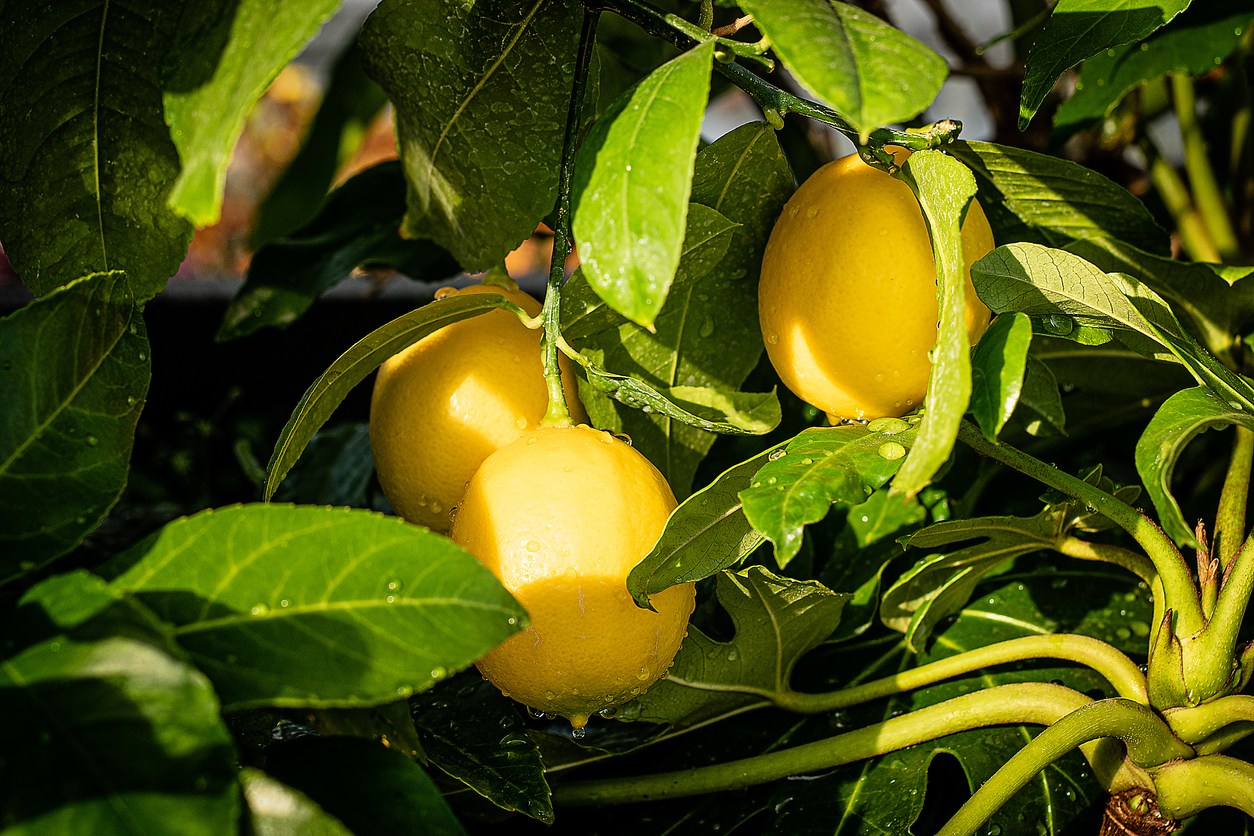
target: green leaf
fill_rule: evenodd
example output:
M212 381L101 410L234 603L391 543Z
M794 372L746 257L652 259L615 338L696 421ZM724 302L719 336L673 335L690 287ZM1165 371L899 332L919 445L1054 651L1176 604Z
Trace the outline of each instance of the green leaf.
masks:
M363 171L330 194L312 222L288 237L263 246L252 258L245 281L226 311L216 339L227 340L245 336L267 326L286 326L303 314L318 296L349 277L356 266L381 264L394 267L415 280L440 281L459 272L458 264L443 250L428 240L402 240L398 230L405 211L405 187L401 163L390 160Z
M652 609L648 597L676 584L699 580L738 564L766 539L747 522L739 496L740 491L749 488L758 470L785 445L776 445L749 459L726 470L711 483L684 500L669 517L665 527L648 554L633 567L627 578L627 588L639 606Z
M982 578L1013 558L1053 546L1062 535L1066 520L1065 513L1051 506L1034 517L987 517L939 522L909 537L906 544L916 548L934 548L974 539L980 541L953 552L928 555L896 581L883 596L881 619L885 625L906 635L908 645L915 653L924 650L937 624L965 607Z
M791 73L812 93L827 102L865 136L875 127L914 118L930 104L940 90L948 69L944 60L928 47L863 10L836 0L746 0L740 4L754 18L754 25L770 39L773 49Z
M219 220L228 163L248 116L266 88L340 4L342 0L302 0L298 3L263 0L222 1L190 6L179 14L174 44L167 55L163 70L165 117L183 165L168 198L169 206L199 226L206 226Z
M74 547L109 511L125 486L134 433L151 376L145 325L131 298L125 273L113 272L88 276L0 319L0 415L0 502L6 521L0 533L0 583L45 564Z
M1028 351L1032 338L1032 326L1028 316L1020 312L997 317L977 345L972 361L973 371L973 392L971 400L971 411L988 440L995 439L1017 406L1024 385Z
M444 326L496 308L513 307L503 296L489 293L453 296L436 301L391 321L362 338L336 360L307 390L281 433L268 465L263 497L268 501L311 439L351 389L389 358Z
M1032 46L1026 62L1025 76L1020 104L1019 129L1024 130L1062 73L1084 60L1108 49L1143 38L1168 22L1188 6L1191 0L1149 0L1145 2L1130 3L1126 0L1060 0L1053 8L1049 21Z
M1146 285L1170 304L1186 330L1215 355L1236 360L1241 357L1237 337L1254 324L1254 281L1229 280L1216 273L1216 265L1185 262L1149 254L1116 240L1091 240L1071 242L1066 248L1107 273L1126 273Z
M708 93L714 41L706 41L662 66L624 95L600 118L579 150L572 190L573 231L586 281L610 307L638 325L651 326L665 302L682 255L696 149Z
M824 519L833 501L857 506L888 480L900 465L900 453L894 459L881 454L881 449L910 439L912 433L871 432L860 426L806 429L788 443L784 456L778 456L761 467L750 487L739 492L745 516L754 529L763 533L775 545L775 558L782 569L797 553L801 544L805 525Z
M827 641L836 642L847 640L863 634L875 620L879 608L882 577L887 564L905 551L894 539L915 528L927 519L927 509L917 496L908 500L883 488L873 493L864 503L849 508L844 528L834 543L832 555L817 579L835 592L852 594L842 613L841 623Z
M625 705L619 713L627 719L664 723L680 728L692 726L739 707L760 703L788 689L794 665L807 652L823 641L839 624L842 609L851 596L833 593L819 583L774 575L762 566L753 566L739 573L723 572L717 578L716 595L735 626L735 637L729 642L715 642L692 625L667 678L653 685L648 693Z
M357 422L340 425L320 432L311 439L301 460L294 466L276 492L274 499L280 502L334 506L369 507L367 489L375 470L370 445L368 423Z
M115 589L134 594L174 628L176 640L213 682L225 704L232 705L353 706L385 703L422 689L469 664L522 626L526 614L481 564L445 538L394 518L363 511L303 506L251 505L206 512L173 522L116 559L102 570Z
M686 240L675 282L652 333L614 313L576 273L563 292L563 333L571 342L612 369L635 374L661 388L683 384L728 391L739 389L763 352L757 313L756 285L762 254L773 224L793 188L792 176L772 129L764 123L750 123L720 138L697 155L694 168L692 198ZM591 410L598 425L631 435L634 443L661 470L680 499L688 493L698 464L715 441L715 435L659 413L649 414L626 407L616 407L584 385L585 405ZM729 234L712 235L726 223L732 224Z
M1107 274L1086 261L1063 250L1053 250L1032 244L1016 244L999 247L972 267L972 275L983 300L997 313L1012 309L1048 318L1054 325L1053 332L1065 337L1076 326L1113 331L1124 344L1148 357L1182 363L1196 379L1238 409L1254 410L1254 386L1222 365L1185 333L1169 307L1154 291L1132 277L1121 273Z
M328 814L304 794L254 768L246 767L240 770L240 781L249 812L253 832L262 836L354 836L338 820Z
M553 824L554 814L543 761L536 743L529 737L527 725L519 715L517 705L490 683L483 681L476 671L470 671L457 679L412 698L410 704L422 745L431 762L503 809L516 810L547 824Z
M468 271L488 270L526 239L555 204L558 169L582 16L572 0L496 0L468 5L452 0L386 0L369 16L360 39L367 73L382 86L395 106L398 149L409 181L404 236L434 239Z
M185 257L193 228L165 205L179 167L179 158L163 118L160 71L168 38L165 5L142 1L121 9L107 0L14 0L5 4L0 34L0 137L0 236L11 263L32 292L40 296L87 273L123 270L138 303L157 295Z
M961 163L938 151L920 151L911 155L901 169L901 178L911 187L921 207L931 240L936 267L939 315L937 342L931 356L932 361L924 417L918 429L918 436L893 480L893 490L911 496L923 489L949 457L955 443L959 425L968 408L972 387L972 376L966 310L966 278L960 228L968 203L976 192L976 182L970 171Z
M266 770L275 778L303 793L342 822L355 834L396 834L419 833L425 836L465 836L465 832L430 777L415 763L404 755L374 742L354 737L325 737L307 735L274 745L267 752Z
M1019 397L1019 406L1025 408L1029 412L1023 414L1027 431L1035 436L1050 433L1045 424L1055 432L1065 434L1065 426L1066 418L1057 381L1049 366L1032 354L1028 354L1023 383Z
M312 221L331 188L337 170L359 147L370 122L387 103L386 94L363 72L361 51L354 40L336 60L319 108L298 152L258 208L250 244L254 251L275 240L286 237ZM396 219L397 229L404 211L403 184ZM398 179L403 183L403 175L397 166Z
M1157 225L1143 203L1120 186L1101 175L1069 160L992 143L957 141L946 150L971 168L979 185L981 202L999 244L1028 241L1051 246L1063 246L1074 240L1097 238L1120 239L1155 255L1170 256L1169 236Z
M1254 14L1254 5L1247 0L1209 0L1191 6L1169 23L1138 43L1132 43L1094 54L1084 62L1074 94L1059 107L1054 117L1052 141L1059 144L1077 132L1091 128L1100 123L1129 91L1168 74L1202 75L1214 69L1235 49L1242 33Z
M235 833L240 804L230 736L221 720L213 689L201 673L144 642L119 636L82 642L62 636L36 643L0 664L0 708L7 720L0 732L0 777L6 788L3 813L7 834L157 834L211 836Z
M1234 409L1204 386L1176 392L1157 411L1137 442L1135 456L1137 470L1159 514L1159 521L1165 532L1181 545L1197 546L1192 528L1185 520L1180 508L1171 491L1171 481L1175 466L1185 447L1200 434L1209 429L1234 424L1254 429L1254 417L1246 411Z

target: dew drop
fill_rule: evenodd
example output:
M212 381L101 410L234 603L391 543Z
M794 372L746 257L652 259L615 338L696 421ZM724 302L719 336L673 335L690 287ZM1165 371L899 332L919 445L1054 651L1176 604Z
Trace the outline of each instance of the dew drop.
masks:
M698 329L698 335L703 338L711 336L714 330L714 324L711 317L706 317Z
M879 446L877 453L882 457L890 461L900 459L906 455L906 449L900 444L896 442L887 442Z
M535 540L529 540L525 545L526 550L533 553L539 551L540 547L540 543Z
M147 360L147 356L145 352L140 352L138 355L138 359L142 362Z
M778 344L779 340L779 336L775 333L772 333L767 336L767 342L772 345Z
M550 690L545 692L544 697L547 700L552 701L555 697L554 692Z
M522 430L526 429L528 425L528 421L526 417L518 416L514 422L517 429ZM533 444L536 440L534 437L528 440L528 444Z
M643 681L649 679L649 674L647 668L642 667L637 675L637 679Z
M573 469L571 465L565 465L563 469L564 472L568 473L572 472Z
M789 210L789 214L790 218L795 218L799 212L799 208L794 206Z
M99 440L96 436L88 434L85 438L86 443L90 446L94 447L99 444Z
M507 620L507 624L511 625L515 625L517 623L517 619L514 617L509 617Z
M395 601L395 597L390 595L385 598L387 603L394 603Z
M388 583L387 588L390 590L396 590L400 587L400 583L397 581L392 581Z
M579 727L577 728L572 728L572 735L574 739L578 740L582 740L586 736L587 732L586 727Z
M772 461L776 461L782 458L786 455L786 450L781 449L771 452L768 457L768 460Z
M138 401L134 396L127 396L127 404L132 407L136 405Z
M253 606L250 611L252 615L259 616L267 614L270 608L265 604L263 603Z
M445 676L446 670L442 667L436 667L431 670L431 678L435 679L439 679Z
M286 599L282 599L280 602L280 607L285 608L290 607L290 601Z
M614 706L603 709L598 712L598 715L604 719L613 719L617 714L619 709L618 706ZM611 699L609 696L607 699Z
M812 218L816 217L819 211L817 207L812 207L808 209L806 214L808 218Z
M437 300L443 299L458 293L455 287L447 286L439 289L435 292L434 297Z

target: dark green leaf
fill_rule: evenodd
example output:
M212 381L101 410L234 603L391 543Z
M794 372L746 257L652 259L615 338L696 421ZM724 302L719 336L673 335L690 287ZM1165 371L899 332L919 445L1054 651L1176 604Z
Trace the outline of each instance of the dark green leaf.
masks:
M413 716L424 750L433 763L503 809L516 810L548 824L553 824L553 810L543 762L538 747L528 735L526 724L519 715L517 705L490 683L483 681L475 670L409 700Z
M1106 238L1072 242L1066 248L1107 273L1125 273L1145 284L1170 304L1186 330L1216 356L1238 359L1237 335L1244 333L1254 321L1254 281L1242 281L1234 276L1219 276L1215 265L1184 262L1149 254L1116 240Z
M841 623L828 641L843 641L863 634L874 621L879 608L882 575L889 561L901 555L904 550L893 537L916 527L927 519L927 508L916 498L907 499L880 488L866 502L849 508L845 527L837 538L830 558L817 579L835 592L853 594L842 613Z
M329 736L342 735L359 737L384 743L395 751L404 753L424 764L427 760L411 716L408 700L404 698L380 705L362 708L321 708L309 712L312 724L318 733Z
M979 185L981 202L999 244L1029 241L1051 246L1063 246L1072 241L1093 238L1112 238L1122 240L1149 252L1167 257L1171 253L1167 234L1157 225L1141 201L1107 178L1069 160L991 143L958 141L946 149L972 169Z
M750 486L757 472L783 445L777 445L723 472L711 483L683 501L670 516L663 531L649 553L634 566L627 578L627 588L639 606L651 608L648 597L676 584L699 580L738 564L764 540L764 536L750 526L744 514L738 493Z
M800 549L805 525L824 519L834 501L857 506L889 479L900 464L902 440L910 441L913 433L871 432L860 426L806 429L789 443L784 456L778 456L761 467L750 487L739 493L745 515L751 525L771 540L775 547L775 559L782 568ZM881 451L894 454L887 458ZM896 450L886 449L893 444Z
M240 804L230 736L222 722L213 690L201 672L147 644L123 636L83 642L61 636L35 644L0 665L0 708L7 720L0 732L0 778L5 785L3 818L12 833L47 834L169 834L173 836L218 836L235 833Z
M268 464L263 496L268 501L313 436L326 421L350 390L390 357L444 326L499 307L513 307L503 296L488 293L453 296L436 301L390 322L367 335L342 354L305 393L282 432Z
M1017 556L1052 547L1062 534L1066 520L1064 511L1051 507L1034 517L989 517L939 522L909 537L906 543L916 548L932 548L975 539L980 541L953 552L929 555L904 574L884 595L880 618L885 625L906 635L908 646L916 652L922 651L940 621L965 607L982 578Z
M1057 381L1053 373L1048 366L1034 355L1028 354L1023 383L1019 399L1019 405L1028 411L1023 415L1028 432L1034 435L1050 434L1046 424L1056 433L1064 433L1066 417Z
M823 641L839 624L842 609L851 596L833 593L818 582L796 580L775 575L760 566L753 566L739 573L724 572L717 577L717 598L731 618L737 632L730 642L715 642L692 625L667 678L652 686L648 693L625 705L619 713L626 719L666 723L679 728L692 726L740 707L760 703L788 689L793 668L800 657Z
M264 0L224 0L189 6L179 14L174 44L166 56L164 84L165 115L183 167L168 197L169 205L200 227L218 221L224 191L227 166L249 113L266 88L340 4L342 0L303 0L299 3Z
M0 25L0 149L0 238L13 265L31 291L39 296L90 272L124 270L137 302L156 296L184 259L193 227L167 207L167 198L179 170L179 158L163 117L160 71L168 40L165 5L142 1L121 9L106 0L17 0L4 4Z
M253 768L243 768L240 773L240 781L252 824L252 832L261 836L354 836L339 821L325 812L304 794Z
M664 388L679 384L733 391L740 387L759 359L763 348L756 310L756 284L763 250L776 217L793 188L792 176L771 128L764 123L752 123L729 133L698 153L694 167L692 201L688 217L689 228L675 283L651 333L616 314L576 274L563 293L564 335L582 350L599 349L604 365L617 371L633 373ZM593 391L585 401L599 425L630 434L637 448L659 467L681 500L688 493L697 465L713 444L715 435L660 414L613 406ZM732 224L729 235L711 236L725 224Z
M586 281L610 307L638 325L650 326L664 305L684 249L686 220L696 150L707 96L714 42L708 40L659 68L616 102L597 122L578 153L572 197L573 231Z
M1062 73L1085 59L1111 48L1143 38L1168 22L1188 6L1191 0L1152 0L1148 2L1131 4L1124 0L1059 0L1053 9L1047 25L1033 44L1026 63L1026 71L1020 104L1019 129L1025 129L1042 102Z
M469 664L522 626L527 616L486 568L447 539L394 518L363 511L302 506L252 505L209 511L171 523L103 569L115 589L134 594L174 627L177 642L210 677L226 705L353 706L385 703L420 690Z
M306 735L272 746L268 753L266 770L274 777L300 791L342 822L355 834L371 834L375 836L402 836L408 834L423 834L427 836L465 836L465 832L429 776L408 757L374 742L354 737L325 737Z
M125 486L135 428L150 381L149 348L143 321L133 304L125 275L118 271L86 277L0 320L0 471L0 507L4 508L5 525L0 533L0 583L39 566L72 549L106 515Z
M973 358L973 392L971 400L971 411L988 440L994 440L1017 406L1024 384L1028 352L1032 337L1032 326L1028 315L1015 313L998 316L978 343Z
M1214 69L1231 53L1254 12L1254 4L1247 0L1209 0L1192 5L1168 24L1138 43L1132 43L1094 54L1084 62L1074 94L1059 107L1054 117L1053 140L1059 143L1077 132L1096 126L1130 90L1170 73L1201 75Z
M972 386L972 376L966 308L966 280L960 228L969 201L976 193L976 182L969 169L951 157L938 151L919 151L909 157L899 172L919 202L930 235L936 268L939 315L937 341L931 355L932 363L928 386L925 411L916 440L893 480L893 491L913 496L925 487L949 457L955 443L959 424L968 410Z
M367 490L374 468L369 438L369 428L367 423L349 423L319 432L310 441L301 460L294 466L276 492L275 501L303 504L358 507L369 507Z
M225 314L217 337L220 341L244 336L266 326L286 326L303 314L319 295L350 276L356 266L382 264L397 268L413 279L438 281L458 273L458 265L442 248L427 240L402 240L398 229L405 211L405 184L400 162L388 161L361 172L330 194L311 223L288 237L264 246L252 259L244 283Z
M925 45L857 7L835 0L746 0L740 4L754 19L754 25L770 38L773 49L793 75L816 96L827 102L864 135L880 125L907 121L922 112L937 95L947 74L946 61Z
M331 71L331 77L318 110L299 150L258 209L250 243L254 250L277 239L284 238L313 220L329 191L337 170L346 157L356 150L371 120L387 103L386 94L363 72L361 52L355 41L339 57ZM403 185L401 185L395 224L397 229L404 212ZM397 169L398 180L403 184L403 174Z
M1254 429L1254 417L1247 411L1233 408L1204 386L1176 392L1157 411L1137 443L1135 457L1137 470L1159 514L1159 521L1165 532L1180 544L1197 545L1192 528L1184 519L1180 508L1171 492L1171 481L1175 466L1185 447L1199 434L1209 429L1235 424Z
M368 73L383 87L396 107L397 141L409 184L405 236L434 239L467 270L486 271L529 236L555 202L558 168L580 28L579 5L569 0L496 0L467 6L454 0L385 0L368 18L360 40Z

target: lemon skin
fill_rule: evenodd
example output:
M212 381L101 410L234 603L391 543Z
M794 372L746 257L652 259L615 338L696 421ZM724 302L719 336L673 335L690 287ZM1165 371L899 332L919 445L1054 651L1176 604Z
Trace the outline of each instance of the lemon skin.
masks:
M832 422L901 416L920 406L926 393L931 364L928 355L936 342L938 311L935 270L928 230L915 196L906 184L852 156L825 165L802 184L784 208L765 248L759 288L759 314L767 353L785 385L806 402L827 413ZM970 266L995 246L990 226L978 202L972 200L962 227L967 332L974 345L990 322L990 310L978 299L970 279ZM898 164L904 163L909 152L894 150Z
M695 600L695 584L681 584L651 597L655 612L637 607L626 589L627 573L650 550L676 503L670 487L653 465L624 441L586 426L538 428L492 455L481 466L457 511L451 537L487 566L527 610L531 624L477 662L480 672L507 695L535 709L567 717L577 729L594 713L615 707L646 691L671 665L683 639Z

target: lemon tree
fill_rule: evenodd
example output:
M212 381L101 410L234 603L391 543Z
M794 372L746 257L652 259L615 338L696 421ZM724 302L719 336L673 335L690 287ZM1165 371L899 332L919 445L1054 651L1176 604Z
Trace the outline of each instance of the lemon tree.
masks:
M937 30L919 31L894 4L809 0L650 3L639 0L383 0L361 21L345 13L300 61L339 51L326 78L288 65L340 4L275 0L184 4L0 1L0 518L0 800L6 833L681 833L1002 834L1245 832L1254 803L1248 607L1254 576L1246 513L1254 448L1250 31L1254 10L1245 0L929 3ZM176 304L215 240L248 272L226 310ZM256 215L237 201L267 192L276 114L303 114L293 90L321 99L309 125L279 132L300 147ZM547 270L524 267L552 246Z

